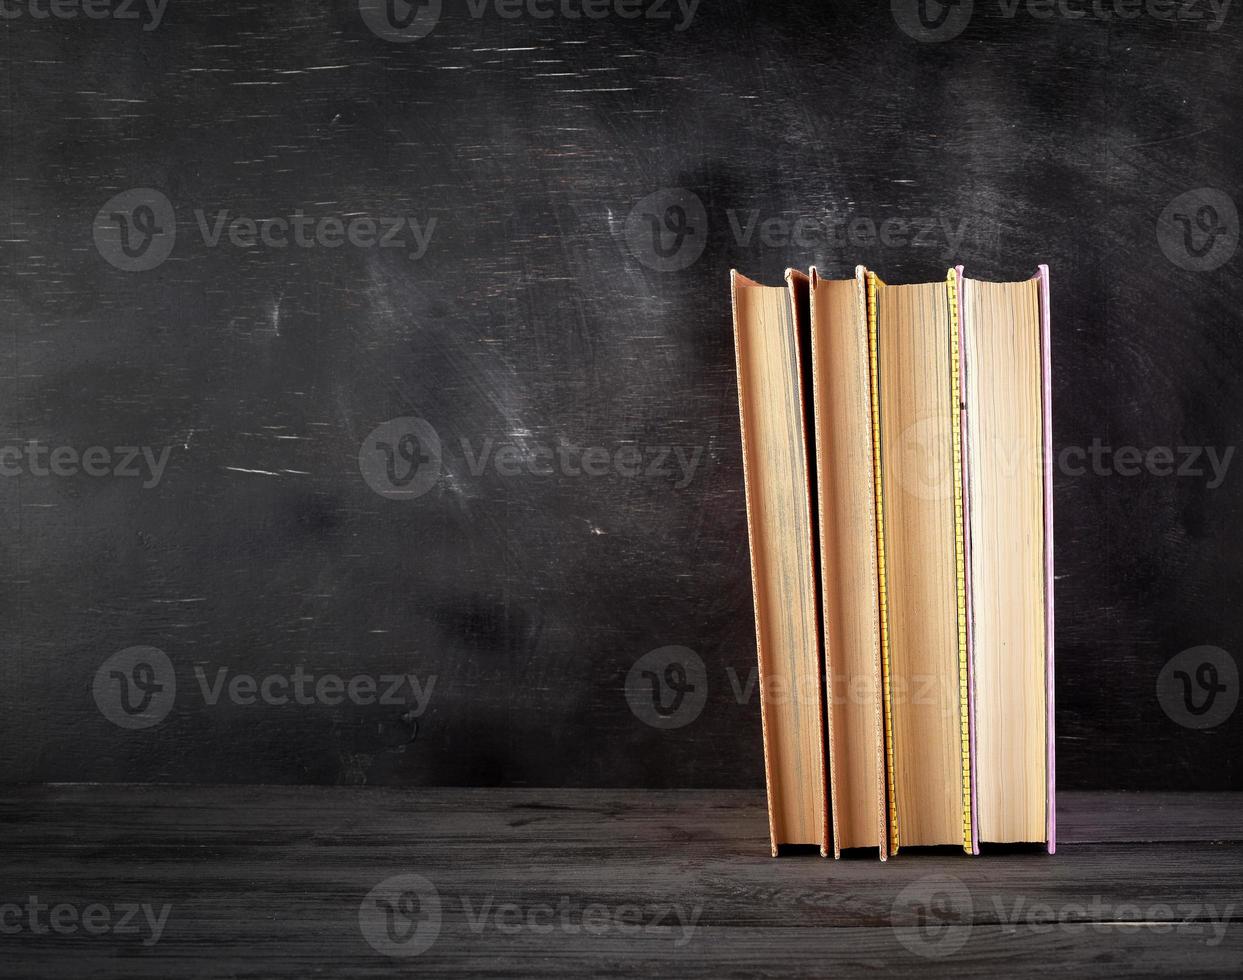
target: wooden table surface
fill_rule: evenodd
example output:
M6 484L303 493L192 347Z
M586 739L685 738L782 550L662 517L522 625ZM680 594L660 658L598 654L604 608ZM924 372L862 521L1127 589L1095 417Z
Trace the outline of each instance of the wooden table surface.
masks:
M750 792L442 789L406 790L68 785L9 789L0 803L5 845L0 854L0 976L10 977L608 976L1024 975L1104 976L1239 975L1243 972L1243 802L1239 795L1063 793L1059 809L1059 850L1055 856L1021 849L974 858L950 851L906 852L886 865L864 857L831 862L811 853L769 858L762 796Z

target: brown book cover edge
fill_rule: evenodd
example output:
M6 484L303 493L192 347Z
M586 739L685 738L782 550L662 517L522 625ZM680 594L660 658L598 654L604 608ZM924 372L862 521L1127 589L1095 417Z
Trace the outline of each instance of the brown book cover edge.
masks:
M877 641L878 655L873 665L873 689L878 693L875 700L877 740L875 748L878 783L876 791L878 855L881 861L888 861L888 807L885 771L884 711L878 634ZM827 600L827 589L822 587L823 633L825 677L826 729L826 755L828 762L834 857L840 859L841 851L837 805L837 786L835 762L836 747L833 734L833 689L831 655L827 630L828 610L824 605ZM814 265L809 272L810 294L812 381L813 401L818 406L820 397L820 364L816 354L816 305L814 298L817 286L822 279ZM857 266L855 272L857 325L863 332L861 337L865 358L870 356L869 350L866 272L864 266ZM820 535L821 579L827 582L829 558L824 539L824 481L817 481ZM818 409L813 414L815 429L815 452L817 472L822 472L824 461L822 449L825 436L819 431L820 417ZM868 403L864 406L871 431L875 408L871 403L870 364L864 361L864 389L868 394ZM873 572L879 583L879 567L873 546ZM878 607L876 626L879 634L880 625ZM872 467L872 457L867 464Z
M748 537L748 549L752 582L754 613L757 625L756 640L763 753L771 855L776 858L778 851L774 806L766 702L763 682L767 673L759 628L760 604L754 588L757 568L753 533L754 519L752 503L753 496L747 462L748 458L747 424L742 406L743 400L739 390L739 416L744 492ZM741 351L738 316L737 291L740 281L745 285L759 285L732 268L730 277L732 322L735 352L736 379L740 389L743 383Z
M819 547L818 516L813 471L813 457L818 459L819 447L808 419L812 393L807 390L808 378L814 383L814 368L810 351L803 350L805 337L809 347L814 343L811 321L810 277L800 270L788 268L785 275L795 328L795 347L799 369L798 382L799 407L804 447L804 484L806 489L810 535L809 548L811 579L815 586L813 600L817 640L817 663L822 671L826 665L823 648L824 624L821 615L819 569L816 559ZM827 674L816 689L819 702L817 714L821 727L822 770L820 777L817 796L822 818L823 836L820 845L821 856L827 857L832 848L836 857L835 832L835 814L830 811L829 775L832 765L826 720L826 692Z

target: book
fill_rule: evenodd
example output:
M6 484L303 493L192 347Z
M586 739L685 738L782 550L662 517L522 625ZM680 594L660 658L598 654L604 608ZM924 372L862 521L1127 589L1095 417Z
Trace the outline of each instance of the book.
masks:
M808 329L808 277L791 269L785 287L763 286L733 271L731 285L743 468L753 594L770 839L773 856L783 844L813 844L827 855L829 844L823 723L824 719L811 484L801 333Z
M827 744L833 853L838 858L844 848L877 848L883 861L887 856L884 720L882 695L880 602L875 471L880 458L874 432L873 349L870 342L865 271L861 266L852 280L831 280L820 277L815 267L810 271L810 341L817 498L825 656Z
M960 374L956 272L952 270L944 282L888 286L874 274L868 274L869 314L873 319L878 361L878 407L881 464L878 515L883 528L885 633L882 652L887 728L890 852L896 855L900 846L961 845L968 853L975 850L972 814L964 507L961 480Z
M968 524L968 567L972 584L970 599L978 840L985 843L1045 842L1051 854L1055 849L1053 713L1053 607L1051 493L1051 416L1049 346L1048 269L1042 265L1034 279L1000 283L963 279L961 289Z
M1054 637L1049 272L1043 264L1031 280L996 283L965 278L959 265L938 282L891 286L863 267L842 281L787 270L785 287L765 287L732 272L735 345L772 853L782 844L818 844L823 854L875 847L883 861L904 846L956 846L977 855L982 844L1040 843L1055 852Z

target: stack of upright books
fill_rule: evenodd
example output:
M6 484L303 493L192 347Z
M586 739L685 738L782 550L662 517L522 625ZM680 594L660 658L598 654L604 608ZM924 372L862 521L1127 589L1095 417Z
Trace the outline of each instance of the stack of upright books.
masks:
M975 855L982 843L1042 843L1055 850L1049 272L1043 265L1032 280L1002 283L965 279L959 266L939 282L889 286L861 266L853 279L831 280L789 269L784 286L765 286L731 273L735 345L772 853L782 845L818 845L822 854L875 848L883 861L903 846L956 845Z

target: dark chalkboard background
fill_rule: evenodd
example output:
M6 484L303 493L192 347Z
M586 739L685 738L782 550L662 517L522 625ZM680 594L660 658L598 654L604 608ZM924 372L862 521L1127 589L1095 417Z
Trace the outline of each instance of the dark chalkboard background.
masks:
M1058 780L1063 787L1238 788L1243 774L1239 680L1243 475L1210 466L1239 441L1243 392L1237 212L1243 166L1243 11L1151 5L1132 18L983 0L924 11L945 37L928 39L906 4L792 5L704 1L693 14L648 0L573 18L548 0L516 17L456 0L422 5L404 37L371 30L384 10L346 2L171 0L159 19L50 17L14 0L15 19L0 20L0 306L1 446L0 779L45 780L680 786L761 786L762 766L727 277L730 266L775 283L790 263L843 277L863 261L891 282L939 278L954 259L979 278L1023 278L1042 260L1052 267L1055 441L1066 462L1056 475ZM303 213L309 246L265 244L245 223ZM407 218L399 243L380 247L387 226ZM1187 710L1175 670L1197 684Z

